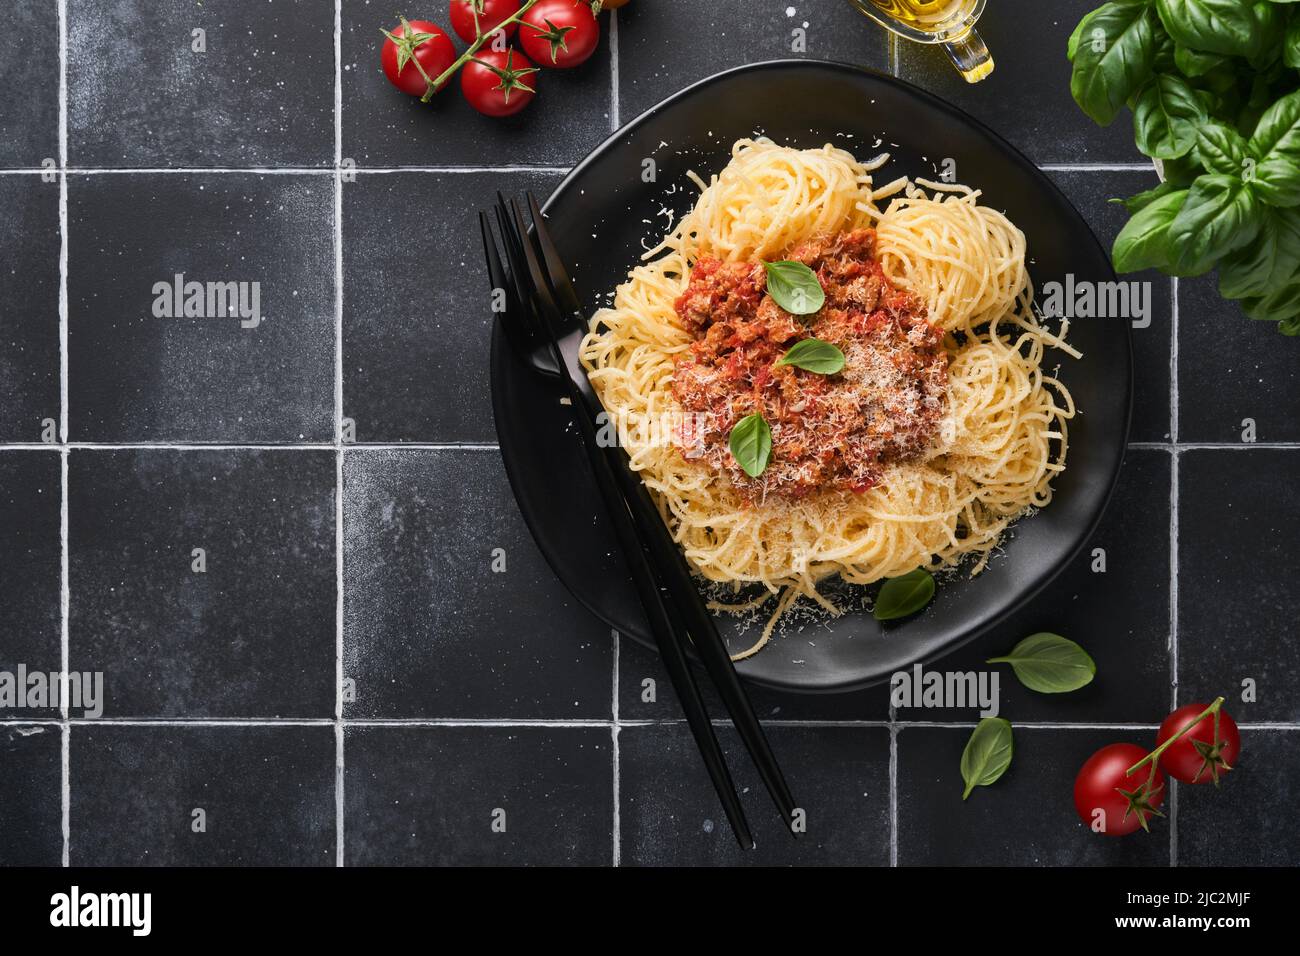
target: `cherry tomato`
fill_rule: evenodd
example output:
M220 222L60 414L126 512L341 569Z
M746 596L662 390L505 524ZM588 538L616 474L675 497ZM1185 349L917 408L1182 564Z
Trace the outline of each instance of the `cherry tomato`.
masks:
M1170 776L1186 784L1218 783L1221 775L1236 765L1240 749L1240 734L1234 720L1224 710L1218 713L1218 738L1216 742L1214 714L1205 717L1165 750L1160 757L1161 768ZM1157 746L1173 737L1206 709L1208 705L1189 704L1177 709L1164 720L1157 734Z
M401 24L392 31L383 31L386 37L381 52L381 65L389 81L400 90L414 96L424 96L430 91L432 81L451 66L456 58L456 52L451 40L443 30L432 22L420 20L408 21L403 17Z
M521 6L520 0L451 0L449 11L450 22L453 30L465 43L471 43L476 39L475 18L476 13L479 27L484 34L492 33L500 23L515 14ZM512 23L504 28L507 37L512 37L518 27L518 23Z
M1146 764L1131 775L1126 775L1126 770L1144 758L1148 752L1141 747L1131 743L1115 743L1099 749L1083 765L1074 783L1074 801L1078 814L1085 824L1096 831L1113 836L1125 835L1141 828L1146 829L1151 815L1163 816L1158 809L1164 798L1164 776L1157 770L1151 785L1147 785L1152 766Z
M525 56L512 48L502 52L483 48L460 70L462 92L471 106L483 114L496 117L508 116L523 110L535 95L534 76L539 71Z
M519 37L525 53L544 66L562 68L574 67L584 62L594 53L600 39L600 26L587 0L542 0L522 16Z

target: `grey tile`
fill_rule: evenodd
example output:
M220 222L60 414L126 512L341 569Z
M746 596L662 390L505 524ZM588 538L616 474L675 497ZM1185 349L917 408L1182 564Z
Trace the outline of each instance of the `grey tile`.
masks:
M70 165L94 167L309 166L334 164L334 10L332 0L284 0L256 5L225 0L204 3L187 0L68 0L68 144ZM205 52L195 52L196 30L202 30Z
M335 733L333 727L167 726L73 726L70 746L71 824L70 863L74 866L332 866L335 861Z
M607 718L611 709L612 665L608 629L571 600L539 554L515 508L497 452L469 450L348 450L345 455L345 678L355 682L355 701L346 705L348 717Z
M610 730L602 728L348 727L345 745L346 865L606 865L612 860L612 751Z
M0 764L5 770L0 776L0 859L0 866L59 866L62 857L61 737L59 727L9 724L0 727Z
M71 452L69 483L70 591L70 664L74 671L103 671L106 715L137 717L332 717L336 698L335 455L331 452L291 450L157 450ZM195 572L195 548L203 549L204 572Z
M0 167L35 167L58 156L59 114L58 100L59 74L57 0L23 0L6 5L5 29L0 32L0 86L7 94L0 106Z

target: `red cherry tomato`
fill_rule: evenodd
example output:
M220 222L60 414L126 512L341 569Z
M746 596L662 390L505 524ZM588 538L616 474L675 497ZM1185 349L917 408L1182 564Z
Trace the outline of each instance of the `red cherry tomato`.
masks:
M1160 758L1161 768L1172 777L1186 784L1218 783L1221 775L1236 765L1241 746L1239 730L1234 720L1224 711L1220 711L1218 717L1218 738L1216 742L1214 714L1203 718L1164 751ZM1164 720L1157 734L1157 745L1163 744L1205 711L1208 705L1189 704L1177 709Z
M386 38L381 51L381 65L389 81L400 90L414 96L424 96L430 88L430 83L451 66L456 58L456 52L451 40L443 30L432 22L420 20L407 21L403 18L402 23L392 31L384 31Z
M584 62L593 54L599 43L600 26L587 0L542 0L523 15L519 32L520 43L527 54L543 66L561 68L574 67Z
M524 109L535 95L535 75L539 71L525 56L512 48L502 52L484 48L460 69L462 93L470 105L483 114L496 117L512 115Z
M1126 774L1127 769L1142 760L1149 752L1131 743L1115 743L1099 749L1083 765L1074 783L1074 801L1078 814L1085 824L1096 831L1113 836L1125 835L1141 828L1146 829L1150 816L1159 815L1158 808L1164 800L1164 776L1157 770L1149 787L1150 764L1143 766L1130 776Z
M450 22L453 30L465 43L471 43L476 39L475 22L475 14L477 14L479 28L483 34L492 33L500 23L515 14L521 6L520 0L451 0L449 11ZM504 27L507 38L512 37L518 26L517 22Z

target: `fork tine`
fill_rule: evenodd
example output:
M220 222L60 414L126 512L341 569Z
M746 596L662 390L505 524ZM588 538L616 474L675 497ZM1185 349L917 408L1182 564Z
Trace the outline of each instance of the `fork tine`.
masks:
M485 255L488 266L489 280L494 288L502 288L509 297L511 292L509 281L501 260L498 248L492 235L487 215L480 210L479 219Z
M559 310L552 294L534 244L530 237L519 206L512 200L510 204L517 236L522 246L523 263L527 271L531 289L545 314L544 321L548 318L555 318Z
M571 315L582 311L581 305L568 272L545 224L543 215L535 196L529 191L527 197L534 226L534 235L541 251L548 279L555 297L566 314Z

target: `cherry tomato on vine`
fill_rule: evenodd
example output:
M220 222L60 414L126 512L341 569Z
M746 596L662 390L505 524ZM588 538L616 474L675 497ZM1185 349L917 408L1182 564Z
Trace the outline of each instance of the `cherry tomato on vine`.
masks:
M521 6L520 0L451 0L449 11L450 22L453 30L465 43L471 43L476 39L475 22L475 14L477 14L479 28L483 34L492 33L500 23L515 14ZM517 29L518 23L512 23L504 28L507 37L512 37Z
M600 27L588 0L542 0L526 12L521 19L519 38L525 52L537 62L547 67L566 68L575 67L586 61L594 52L600 40Z
M424 97L430 93L432 81L452 66L456 58L456 52L451 40L441 28L432 22L421 20L409 21L402 17L400 25L391 31L382 31L386 37L381 52L381 66L389 81L400 90L411 95Z
M1218 740L1215 736L1215 718L1213 714L1205 716L1163 752L1160 757L1161 768L1170 776L1186 784L1218 783L1222 774L1236 765L1241 745L1239 732L1234 720L1225 711L1218 711ZM1207 709L1208 705L1189 704L1175 710L1164 720L1157 734L1157 747L1175 736Z
M1128 776L1125 771L1147 756L1148 752L1138 745L1127 743L1115 743L1099 749L1083 765L1074 783L1074 800L1078 816L1094 831L1113 836L1129 834L1140 828L1147 829L1150 816L1164 816L1158 809L1164 798L1164 777L1157 769L1152 778L1152 767L1147 763Z
M535 95L534 76L539 71L527 57L512 48L502 51L483 48L461 70L461 88L466 99L474 109L488 116L501 117L517 113L526 107Z

